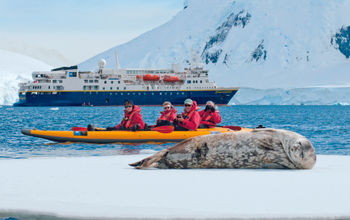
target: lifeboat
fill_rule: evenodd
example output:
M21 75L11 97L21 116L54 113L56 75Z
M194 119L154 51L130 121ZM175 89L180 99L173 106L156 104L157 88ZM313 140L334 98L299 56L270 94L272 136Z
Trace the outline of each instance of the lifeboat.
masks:
M136 75L136 79L142 79L142 76L140 75Z
M30 129L23 129L21 134L32 136L49 140L57 142L73 142L96 143L159 143L176 142L180 142L186 139L197 136L223 133L230 132L250 131L253 129L245 128L241 128L236 130L232 130L228 128L218 127L213 128L199 129L195 131L173 131L169 133L164 133L160 131L93 131L54 131Z
M147 74L143 76L143 80L146 81L159 81L160 80L160 76L159 75L155 75Z
M179 77L175 76L171 76L165 75L163 79L164 82L178 82L179 81Z

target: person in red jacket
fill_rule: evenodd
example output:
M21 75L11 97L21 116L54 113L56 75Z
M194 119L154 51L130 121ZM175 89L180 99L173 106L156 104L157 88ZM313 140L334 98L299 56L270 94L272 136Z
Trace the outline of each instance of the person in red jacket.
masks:
M156 127L159 126L166 126L173 125L173 122L176 117L176 113L177 111L172 105L170 102L167 101L163 103L163 105L164 111L160 112L161 114L161 116L157 119L156 123Z
M134 131L139 130L143 130L145 126L145 124L140 113L141 111L140 107L136 105L134 105L132 101L126 101L125 104L124 117L120 124L114 127L108 127L107 130L130 130Z
M177 116L177 117L175 120L176 124L175 126L175 130L197 130L198 127L200 123L200 117L198 112L197 111L197 102L190 99L186 99L184 103L185 104L185 108L182 114Z
M200 111L199 114L201 118L200 124L199 127L202 128L210 128L214 127L221 122L221 117L213 101L208 101L204 110Z

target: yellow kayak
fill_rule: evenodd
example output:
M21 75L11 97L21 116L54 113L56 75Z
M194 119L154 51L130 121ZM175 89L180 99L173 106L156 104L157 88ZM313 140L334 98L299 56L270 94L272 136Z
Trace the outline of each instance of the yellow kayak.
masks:
M22 134L41 138L46 139L57 142L74 142L97 143L153 143L180 142L188 138L202 135L215 134L229 132L240 132L238 131L234 131L228 128L217 127L213 128L199 129L196 131L174 131L170 133L164 133L156 131L56 131L29 129L23 129ZM243 128L239 131L249 131L252 129Z

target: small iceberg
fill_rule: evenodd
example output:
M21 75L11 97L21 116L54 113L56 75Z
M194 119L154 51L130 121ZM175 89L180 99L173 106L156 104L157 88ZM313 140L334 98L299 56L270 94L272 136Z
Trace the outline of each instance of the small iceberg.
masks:
M56 111L59 110L59 107L54 107L50 108L50 110Z
M335 105L342 106L346 106L350 105L349 103L345 102L337 102L333 104Z

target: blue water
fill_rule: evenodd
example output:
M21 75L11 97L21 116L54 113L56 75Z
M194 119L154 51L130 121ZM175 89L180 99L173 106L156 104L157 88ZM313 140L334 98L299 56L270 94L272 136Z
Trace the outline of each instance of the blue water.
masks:
M120 122L123 116L123 107L61 107L57 108L43 107L6 107L4 106L0 108L0 158L20 158L56 156L93 156L126 154L153 153L160 150L175 144L165 144L161 145L145 144L133 145L111 144L99 145L95 144L73 143L56 143L46 140L22 135L20 131L24 128L31 128L57 130L69 130L74 126L86 126L90 123L102 127L113 126ZM350 106L229 106L219 108L223 120L222 124L229 125L238 125L246 127L255 127L260 124L266 127L278 128L291 130L299 133L307 137L312 142L316 149L316 154L327 154L350 155ZM142 107L142 114L146 123L153 124L158 116L161 109L160 107ZM182 107L178 107L178 110L182 111Z

